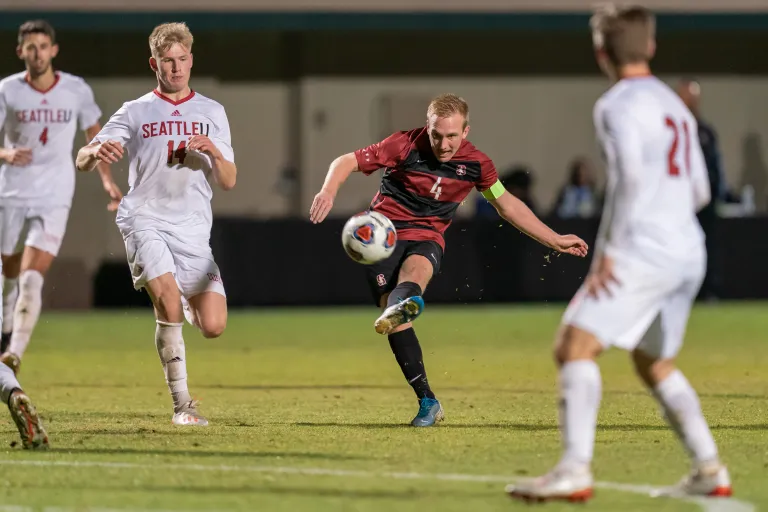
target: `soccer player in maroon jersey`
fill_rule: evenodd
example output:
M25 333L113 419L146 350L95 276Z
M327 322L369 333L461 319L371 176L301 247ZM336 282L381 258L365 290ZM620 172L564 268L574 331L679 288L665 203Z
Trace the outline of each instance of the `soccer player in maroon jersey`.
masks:
M558 235L543 223L519 200L503 188L492 160L466 139L469 133L468 103L454 94L443 94L434 99L427 108L427 126L393 134L381 142L339 157L332 162L321 191L315 197L309 214L313 223L322 222L330 211L339 188L353 172L360 171L368 175L384 167L381 185L369 208L392 219L397 230L398 240L394 253L385 260L367 267L368 279L376 304L385 310L374 324L376 332L388 335L390 345L407 381L415 391L420 403L419 412L410 424L419 427L431 426L444 418L442 407L429 386L420 346L411 322L420 315L424 305L422 295L432 277L438 272L445 247L444 234L460 204L474 187L495 206L500 216L528 235L551 249L582 257L587 254L587 244L575 235Z

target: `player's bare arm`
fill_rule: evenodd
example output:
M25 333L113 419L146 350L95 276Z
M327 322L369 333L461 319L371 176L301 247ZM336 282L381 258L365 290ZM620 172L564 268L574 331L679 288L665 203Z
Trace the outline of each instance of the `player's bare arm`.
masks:
M331 164L323 185L319 193L315 196L310 211L310 220L315 224L320 223L325 219L332 208L336 196L340 187L349 177L354 172L359 170L357 160L354 153L347 153L335 159Z
M87 172L93 171L99 162L110 164L118 162L124 155L124 150L122 146L118 141L108 140L102 143L95 141L80 149L78 152L76 160L76 167L78 171Z
M13 166L22 167L29 165L32 161L32 150L27 148L0 148L0 159L8 163Z
M554 250L585 258L588 251L588 245L581 239L574 235L559 235L542 222L524 203L508 192L504 192L498 198L489 200L497 210L501 217L524 233L540 243Z
M118 185L114 182L110 168L108 164L104 162L98 162L96 167L98 171L102 181L103 188L110 198L110 202L107 207L109 211L116 211L120 201L122 199L123 195ZM101 125L98 123L85 130L86 140L91 142L96 137L101 130Z
M225 191L231 190L235 186L237 171L236 165L232 162L226 160L221 152L210 139L210 138L204 135L195 135L189 139L186 147L188 151L196 151L208 155L211 159L214 181Z

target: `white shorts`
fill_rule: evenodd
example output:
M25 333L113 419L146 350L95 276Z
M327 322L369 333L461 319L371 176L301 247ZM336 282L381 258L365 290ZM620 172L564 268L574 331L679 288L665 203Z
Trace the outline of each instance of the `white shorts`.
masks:
M33 207L7 207L0 207L0 253L7 256L14 255L22 252L25 246L31 246L57 256L66 230L70 208L66 206L37 208Z
M594 335L605 348L615 346L630 351L638 349L653 357L663 359L675 357L682 347L690 311L706 272L706 258L699 258L663 271L638 259L624 256L614 259L614 273L620 284L611 283L611 297L604 292L597 298L590 297L583 286L578 290L564 314L562 323L579 328Z
M143 230L132 233L125 238L127 257L133 278L134 286L137 290L145 287L146 283L166 273L173 274L183 296L187 299L204 292L215 292L226 297L219 269L213 258L208 239L204 238L182 238L175 234L165 231Z

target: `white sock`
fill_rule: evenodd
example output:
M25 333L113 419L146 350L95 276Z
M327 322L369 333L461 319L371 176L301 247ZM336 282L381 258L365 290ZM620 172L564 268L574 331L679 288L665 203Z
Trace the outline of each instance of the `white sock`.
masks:
M40 315L42 299L42 291L44 280L42 274L34 270L26 270L19 276L19 295L14 312L13 329L9 350L21 359L29 343L32 333Z
M717 448L706 421L703 415L697 394L680 370L676 370L654 388L654 395L662 406L665 418L681 440L696 465L700 465L719 461Z
M181 406L192 400L188 390L184 343L182 335L182 324L165 322L158 320L156 330L155 343L164 371L169 390L172 397L175 413L179 410Z
M0 399L3 403L8 404L12 392L16 389L21 389L21 386L11 368L0 362Z
M13 321L14 311L18 296L18 278L5 278L3 286L2 322L2 333L10 333L13 329Z
M560 370L560 428L565 450L560 465L582 468L589 467L592 460L598 411L601 398L601 377L598 365L593 360L578 360L565 363Z

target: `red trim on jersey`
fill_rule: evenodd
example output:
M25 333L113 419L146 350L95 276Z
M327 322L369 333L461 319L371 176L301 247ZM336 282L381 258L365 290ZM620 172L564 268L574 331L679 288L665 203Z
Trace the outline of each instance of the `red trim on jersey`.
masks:
M154 94L161 99L170 103L177 106L188 101L194 97L196 91L191 90L190 94L183 98L177 101L171 99L161 93L157 89L153 89Z
M39 93L44 94L49 92L59 83L60 79L60 75L58 72L54 72L55 79L52 85L45 90L37 88L31 81L29 74L27 73L24 78L26 83L34 90Z

